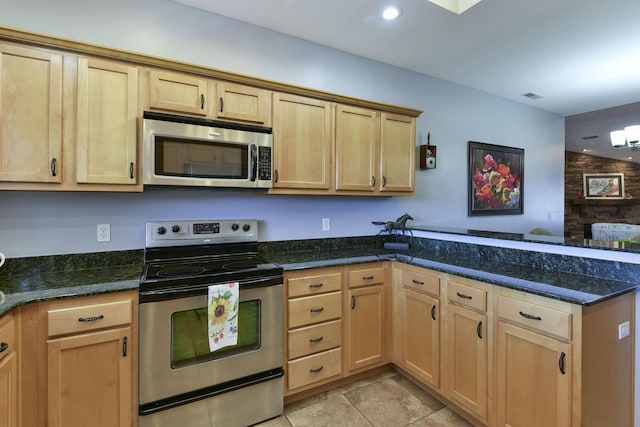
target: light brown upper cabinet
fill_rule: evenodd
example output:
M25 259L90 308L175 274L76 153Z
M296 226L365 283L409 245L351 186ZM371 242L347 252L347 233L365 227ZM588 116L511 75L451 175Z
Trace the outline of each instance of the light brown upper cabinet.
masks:
M218 81L188 74L169 71L150 70L148 82L148 109L154 111L197 116L209 119L240 122L270 127L271 123L270 91L254 87Z
M274 159L273 164L274 170L273 185L274 189L284 189L326 190L330 189L331 171L331 149L332 145L331 126L331 119L332 103L309 98L279 93L274 93L273 104L274 125L273 129L274 143Z
M377 184L379 192L413 192L415 188L415 118L396 114L381 113L380 159L380 179Z
M6 44L0 44L0 188L4 188L2 182L43 183L60 183L62 179L61 166L62 144L62 55L49 51Z
M85 58L78 58L77 119L77 160L76 179L78 183L109 184L137 184L137 155L138 76L136 67L116 62Z
M151 70L149 73L149 108L152 110L157 110L175 113L182 113L201 116L206 116L207 108L207 80L199 77L180 73Z
M377 171L378 157L379 115L373 110L359 108L342 105L337 105L336 113L336 189L372 192L376 190L376 183L379 179Z
M336 191L364 192L383 195L390 194L412 193L415 188L415 119L407 116L379 112L372 110L342 105L336 107L335 139L336 162Z
M252 87L235 84L219 82L215 84L215 102L209 102L209 108L213 107L214 112L210 110L209 115L221 120L228 120L245 122L263 126L270 126L270 107L271 95L268 91Z

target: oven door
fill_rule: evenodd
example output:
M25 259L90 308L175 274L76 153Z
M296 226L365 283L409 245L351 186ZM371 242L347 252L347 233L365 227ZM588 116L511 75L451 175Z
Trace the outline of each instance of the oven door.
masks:
M206 289L200 295L142 303L139 310L140 321L139 400L141 405L199 390L260 373L281 368L283 361L283 283L268 286L243 289L241 282L239 296L238 345L209 352L207 326L207 300Z

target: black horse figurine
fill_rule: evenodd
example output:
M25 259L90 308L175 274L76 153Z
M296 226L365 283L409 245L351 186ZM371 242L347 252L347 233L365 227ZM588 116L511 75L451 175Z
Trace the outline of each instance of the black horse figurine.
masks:
M395 230L399 230L404 233L406 226L406 222L413 219L407 212L401 216L395 221L390 221L386 222L382 221L372 221L372 224L377 225L383 225L384 229L379 232L387 232L391 233Z

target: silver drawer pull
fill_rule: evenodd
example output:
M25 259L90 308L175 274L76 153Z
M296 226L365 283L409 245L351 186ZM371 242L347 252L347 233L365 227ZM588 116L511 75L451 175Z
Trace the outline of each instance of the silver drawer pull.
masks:
M365 280L373 280L374 278L374 276L363 276L362 279Z
M532 315L530 314L525 313L521 311L519 311L519 313L521 316L531 320L536 320L541 321L542 319L541 317Z
M0 345L0 353L4 352L5 351L9 348L9 344L5 342L2 342Z
M96 321L101 320L104 318L104 315L99 315L97 316L88 317L84 317L78 318L79 323L80 322L92 322Z
M314 308L310 309L310 312L314 313L318 313L323 311L324 309L324 307L319 307L321 308Z
M322 341L323 340L323 336L321 336L317 338L313 338L309 339L309 342L312 343L317 343Z
M318 373L322 371L323 370L323 366L321 366L318 368L310 369L309 372L312 373Z
M323 283L319 283L317 284L310 284L309 287L312 288L321 288L323 285Z
M424 282L423 281L415 280L417 279L412 279L412 282L417 285L424 285Z
M461 298L466 299L470 299L468 300L472 299L472 296L466 295L459 292L456 292L456 295Z

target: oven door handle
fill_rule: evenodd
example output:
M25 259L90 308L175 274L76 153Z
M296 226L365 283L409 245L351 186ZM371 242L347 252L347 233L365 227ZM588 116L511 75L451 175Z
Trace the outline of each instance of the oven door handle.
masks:
M207 282L209 283L163 288L157 288L145 289L142 283L139 294L140 298L140 303L151 302L175 299L193 296L206 295L209 286L227 282ZM255 278L248 278L239 281L240 285L240 290L258 288L279 285L283 284L283 275L274 275L272 276L266 276Z

